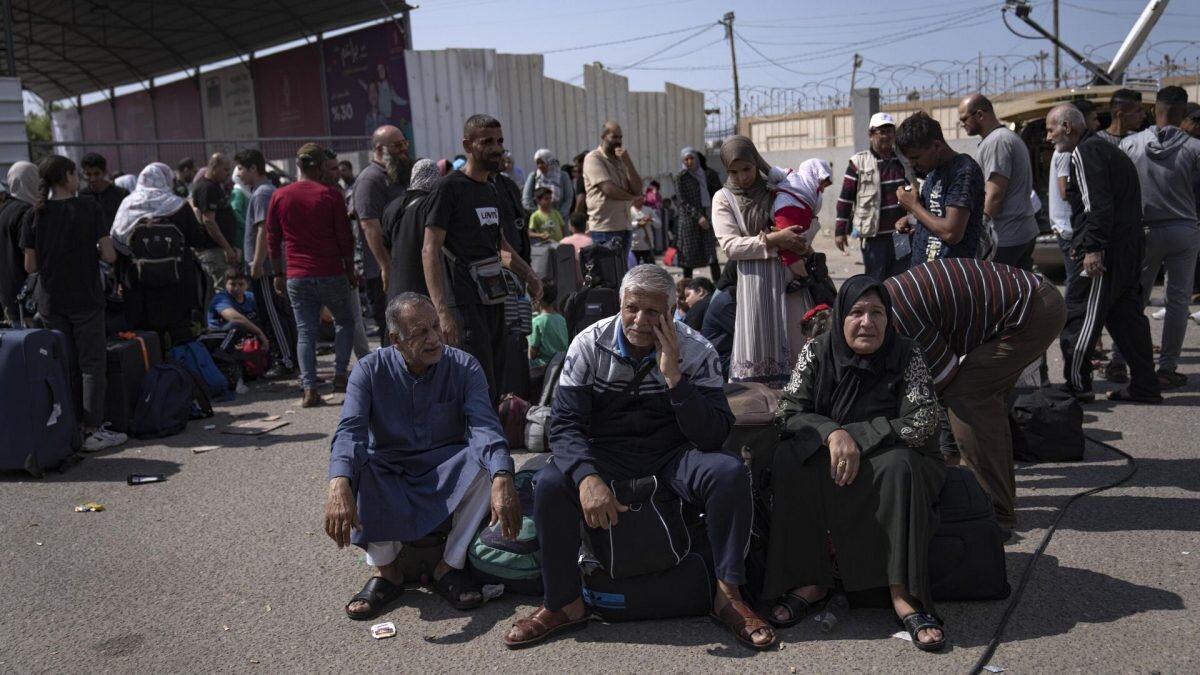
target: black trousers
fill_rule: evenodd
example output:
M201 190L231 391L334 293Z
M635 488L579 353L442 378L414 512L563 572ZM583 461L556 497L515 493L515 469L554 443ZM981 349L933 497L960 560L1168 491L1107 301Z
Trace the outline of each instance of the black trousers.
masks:
M1001 247L997 247L992 262L1007 265L1025 270L1032 270L1033 262L1032 255L1036 245L1036 237L1025 243L1013 246Z
M475 357L479 362L486 376L493 408L497 406L502 395L503 374L507 364L507 348L508 344L503 305L469 304L453 308L458 322L459 342L458 347Z
M365 278L365 288L370 306L372 316L379 330L379 336L380 346L384 348L389 347L389 339L386 321L386 307L388 299L384 290L381 277Z
M1133 250L1107 250L1104 259L1106 270L1101 277L1080 276L1067 287L1067 319L1060 341L1064 364L1064 379L1075 391L1091 391L1093 382L1092 361L1093 348L1102 328L1107 328L1114 341L1120 345L1131 371L1130 393L1153 396L1161 392L1155 372L1149 324L1143 309L1140 277L1145 244L1141 238Z

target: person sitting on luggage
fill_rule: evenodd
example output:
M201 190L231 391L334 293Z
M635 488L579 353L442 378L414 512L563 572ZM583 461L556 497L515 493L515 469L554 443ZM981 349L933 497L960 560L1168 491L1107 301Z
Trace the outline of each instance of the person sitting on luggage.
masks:
M527 339L530 367L545 366L554 355L567 350L569 345L568 328L565 319L555 306L557 296L556 285L552 282L547 282L543 287L542 299L536 301L538 313L532 318L532 329Z
M689 280L685 293L685 297L688 307L684 317L683 322L694 330L701 331L704 323L704 319L716 290L713 281L702 277L698 277Z
M1065 300L1054 284L1031 272L987 261L958 259L932 261L883 281L893 299L892 318L900 334L914 340L921 348L932 373L935 390L942 395L953 437L946 445L957 450L965 464L992 498L998 525L1008 534L1015 526L1015 485L1012 440L1009 430L1009 396L1025 368L1042 356L1060 334L1066 320Z
M608 481L654 476L685 501L702 508L715 557L718 588L713 599L713 613L743 644L765 650L777 641L773 629L742 599L738 586L746 581L745 556L753 516L750 477L739 458L722 449L734 419L725 396L716 352L700 335L671 320L670 313L675 304L675 283L665 268L643 264L627 272L620 286L621 314L592 324L571 342L553 399L550 434L552 460L536 477L534 518L542 551L543 605L527 618L518 619L503 639L509 648L526 647L569 629L582 627L587 620L577 559L581 542L580 520L592 528L617 528L627 508L616 500Z
M477 360L462 350L444 345L437 311L427 296L406 292L391 299L385 312L391 347L373 352L357 363L350 376L341 418L332 442L324 529L340 549L351 543L366 550L366 561L376 572L344 608L351 619L364 620L377 616L402 592L404 583L397 560L404 542L420 539L432 533L453 514L453 526L447 538L445 553L433 572L435 591L458 610L477 609L484 601L479 584L465 568L468 547L490 510L491 524L501 523L502 536L515 540L521 527L521 511L512 476L514 467L496 410L491 404L486 378Z
M46 329L60 331L65 337L69 356L73 402L84 431L83 452L93 452L117 446L127 441L125 434L109 430L105 420L106 372L105 298L101 281L99 260L112 264L116 258L106 215L97 201L87 197L76 197L79 185L75 162L66 157L51 154L38 164L39 199L23 221L18 242L23 252L23 266L28 275L38 274L35 296L38 316Z
M270 342L266 334L258 324L257 305L255 294L248 290L249 276L239 267L229 267L225 275L224 289L215 295L208 309L207 323L210 330L226 332L227 336L222 343L222 348L226 351L244 337L252 336L257 338L263 351L270 351Z
M534 196L538 209L529 216L528 230L530 238L537 240L560 242L563 238L563 231L565 226L562 215L553 205L553 194L549 188L542 187L534 190Z
M780 628L795 625L826 602L834 586L836 569L847 592L889 586L893 607L919 650L938 651L947 644L942 623L934 611L929 582L927 552L939 519L935 508L946 471L936 441L938 410L931 379L919 346L898 334L888 312L891 305L887 288L866 274L847 279L837 296L831 331L804 345L780 403L778 421L783 433L772 464L772 485L787 489L775 489L763 597L776 598L770 621Z

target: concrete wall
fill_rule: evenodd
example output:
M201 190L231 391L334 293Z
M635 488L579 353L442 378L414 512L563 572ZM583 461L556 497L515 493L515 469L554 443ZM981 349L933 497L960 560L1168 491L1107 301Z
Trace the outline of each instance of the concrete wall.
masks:
M21 81L14 77L1 77L0 82L0 173L0 177L6 177L13 163L29 159L28 141L26 131Z

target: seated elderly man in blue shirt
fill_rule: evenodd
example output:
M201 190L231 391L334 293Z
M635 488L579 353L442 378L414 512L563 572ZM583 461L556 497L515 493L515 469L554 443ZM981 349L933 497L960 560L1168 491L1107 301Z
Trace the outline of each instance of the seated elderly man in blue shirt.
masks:
M403 592L403 579L396 561L403 543L427 536L453 515L453 525L447 539L444 556L434 570L435 591L458 610L474 609L484 603L479 583L464 569L468 546L490 511L492 525L500 521L503 536L514 539L521 528L521 512L512 477L513 465L497 414L490 404L486 379L475 357L444 344L436 310L427 296L406 292L389 301L386 312L391 347L376 351L359 361L349 379L342 415L332 443L325 530L340 548L351 543L365 549L367 561L377 571L345 608L350 619L363 620L375 617Z
M535 520L542 552L543 606L515 623L503 639L509 648L525 647L584 624L586 615L577 560L581 542L580 520L592 528L616 528L627 507L619 503L608 482L654 476L682 499L702 509L715 558L718 587L713 602L713 615L745 645L761 650L772 646L777 638L769 625L743 600L737 588L746 581L744 562L753 523L750 476L738 457L721 449L735 420L723 391L723 379L716 350L699 334L670 317L676 302L676 284L664 268L645 264L631 269L620 284L621 313L585 329L571 342L553 402L550 435L553 462L540 471L535 482Z

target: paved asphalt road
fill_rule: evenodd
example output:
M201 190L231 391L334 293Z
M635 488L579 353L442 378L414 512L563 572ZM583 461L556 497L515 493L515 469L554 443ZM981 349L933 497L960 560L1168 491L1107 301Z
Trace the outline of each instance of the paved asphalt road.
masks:
M447 672L707 672L711 671L818 672L966 672L980 656L1008 603L940 603L954 648L929 656L890 636L897 630L887 610L852 610L829 635L811 621L783 632L780 650L752 653L704 618L617 625L599 624L541 648L510 653L499 640L514 617L529 612L537 601L509 594L470 614L458 613L425 590L410 591L381 619L397 622L398 637L375 642L364 623L348 621L342 607L368 577L359 550L337 550L321 531L329 440L338 420L338 407L301 411L293 383L257 384L234 404L218 405L218 415L162 442L133 442L40 480L0 473L0 604L0 672ZM1066 516L1036 571L992 662L1011 673L1090 672L1197 672L1200 668L1200 621L1193 609L1200 601L1200 466L1196 414L1200 400L1200 331L1191 327L1181 369L1193 380L1159 407L1089 405L1089 433L1136 456L1138 473L1124 486L1081 501ZM1069 495L1122 476L1126 463L1094 444L1083 463L1019 468L1019 541L1007 548L1010 581L1016 584L1055 513ZM253 439L218 433L234 416L282 415L288 426ZM166 474L165 483L129 487L124 480L131 473ZM103 513L74 513L72 507L91 500L107 505ZM838 276L855 271L853 264L834 256ZM220 445L218 450L195 455L193 446ZM1051 350L1052 372L1058 374L1057 348Z

